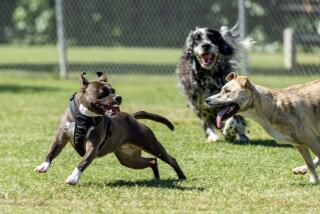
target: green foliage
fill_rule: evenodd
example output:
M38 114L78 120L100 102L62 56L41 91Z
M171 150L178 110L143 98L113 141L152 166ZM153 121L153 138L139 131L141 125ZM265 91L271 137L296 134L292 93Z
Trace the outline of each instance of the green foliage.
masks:
M219 29L221 25L231 26L236 23L238 16L238 1L214 0L174 0L137 0L133 1L123 0L67 0L62 2L64 7L66 36L69 45L92 46L128 46L151 47L182 47L185 39L189 32L197 26L202 27L206 26L212 28ZM0 42L35 44L52 43L55 39L54 0L11 0L4 3L0 10ZM318 15L305 8L300 0L295 3L301 12L287 11L292 1L245 0L247 19L247 31L254 39L258 41L257 46L271 43L278 44L282 42L282 33L285 27L291 27L304 31L315 31L320 20ZM318 3L312 3L316 9Z
M9 27L7 26L11 26L13 25L12 14L16 6L16 0L8 0L10 1L1 2L0 13L0 43L7 43L8 41L6 38L5 29Z
M196 1L190 0L177 0L173 1L169 0L148 1L140 0L133 1L115 0L98 0L92 1L82 0L78 0L76 6L74 1L65 1L65 9L69 17L66 21L66 29L70 44L83 45L111 45L115 46L119 45L149 47L183 47L184 40L188 33L197 26L208 26L214 28L219 28L223 24L231 25L235 23L237 18L237 2L228 2L226 5L224 0L215 0L217 1L207 0Z
M6 37L8 41L12 43L27 44L44 44L52 42L55 36L54 15L52 5L50 5L50 1L36 0L17 0L17 6L12 15L14 24L6 29Z

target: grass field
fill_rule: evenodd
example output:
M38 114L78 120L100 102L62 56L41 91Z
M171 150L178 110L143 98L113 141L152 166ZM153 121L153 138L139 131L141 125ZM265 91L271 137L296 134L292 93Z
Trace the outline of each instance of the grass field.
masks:
M308 176L294 176L290 169L303 163L302 159L296 151L289 147L278 146L255 122L249 121L249 135L253 141L250 145L230 144L222 141L211 144L205 143L200 121L196 119L192 112L185 107L185 101L178 90L173 76L133 76L127 75L120 78L111 75L110 81L124 99L122 110L130 112L145 110L162 114L174 122L177 131L171 132L165 127L154 122L142 121L151 127L167 150L178 160L188 179L183 182L177 182L175 172L167 165L159 160L159 168L162 179L159 183L152 181L152 170L133 170L121 166L112 154L94 161L83 175L79 185L74 187L66 185L64 181L71 172L80 159L73 149L68 145L59 157L54 161L53 166L47 174L35 174L33 168L42 162L53 136L60 115L68 104L68 97L80 87L77 79L59 80L45 73L35 73L17 72L2 72L0 80L0 158L1 166L0 189L0 213L152 213L291 213L295 212L318 213L320 195L319 186L311 186L308 181ZM260 76L252 76L253 82L272 87L279 87L320 78L318 76Z
M55 47L0 46L0 76L0 160L2 164L0 183L0 213L41 213L45 212L80 213L94 212L100 213L268 213L317 212L319 204L319 186L309 185L308 176L295 176L291 174L291 168L304 163L298 153L291 148L277 145L257 124L249 120L249 135L253 141L250 145L230 144L223 141L212 144L205 143L201 123L185 105L185 100L177 89L175 77L170 75L166 76L123 75L119 76L110 76L110 81L124 100L121 110L129 112L145 110L162 114L174 122L177 131L171 132L167 128L153 122L143 121L151 127L167 150L177 159L188 178L187 182L177 182L175 172L167 165L159 161L162 182L152 182L152 170L133 170L121 166L112 154L96 160L83 175L79 185L75 187L67 186L64 181L78 162L80 158L69 145L54 162L48 174L35 174L32 169L42 162L53 136L60 115L68 104L68 97L80 87L75 77L68 80L59 80L54 72L41 72L45 68L49 71L55 71L57 62L57 52ZM86 64L99 65L104 68L106 64L122 69L139 73L140 69L145 69L144 73L156 67L161 71L166 69L172 72L180 54L181 49L101 48L70 48L68 52L70 65L82 66ZM251 53L251 64L254 72L267 71L285 73L281 53L271 54ZM255 75L251 77L255 83L277 88L320 78L320 76L295 76ZM298 61L317 65L320 61L316 54L300 54ZM79 69L74 74L79 75Z
M97 47L70 47L68 50L68 56L69 70L79 72L83 69L94 70L106 70L111 73L172 73L179 58L181 53L181 49L155 48L147 48ZM47 71L56 71L58 58L56 46L9 46L1 45L0 50L2 56L0 59L0 70L10 70ZM320 55L318 52L308 53L297 53L297 59L302 68L300 67L296 70L290 71L286 70L283 63L283 56L281 52L273 53L252 52L250 55L250 66L255 73L272 74L289 74L293 72L299 74L312 74L319 73L320 61Z

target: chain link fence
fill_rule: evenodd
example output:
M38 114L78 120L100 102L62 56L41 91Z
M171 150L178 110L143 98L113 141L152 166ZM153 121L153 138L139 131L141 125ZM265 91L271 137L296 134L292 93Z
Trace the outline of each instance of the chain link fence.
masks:
M257 41L257 44L252 52L250 53L251 59L252 73L258 73L277 74L281 73L288 74L318 74L320 71L320 0L261 0L259 1L246 2L246 6L248 14L247 18L249 35Z
M82 71L106 71L113 74L173 74L188 33L197 26L219 29L221 25L232 26L238 21L239 1L225 0L174 0L136 0L132 1L118 0L67 0L62 2L67 64L67 70L69 74ZM244 0L246 20L246 34L258 42L249 53L251 74L318 74L320 70L320 0ZM2 55L0 59L0 70L11 71L20 70L32 72L59 72L58 53L56 46L57 38L55 0L3 0L0 9L0 47Z

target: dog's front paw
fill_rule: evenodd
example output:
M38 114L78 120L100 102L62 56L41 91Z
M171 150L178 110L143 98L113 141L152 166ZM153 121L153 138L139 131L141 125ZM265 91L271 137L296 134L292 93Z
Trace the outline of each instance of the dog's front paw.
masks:
M318 177L314 175L311 174L310 177L310 183L314 185L318 184Z
M35 168L34 171L40 173L46 173L48 170L50 166L50 163L48 162L43 162L43 163Z
M75 185L79 182L79 178L75 177L71 175L66 179L66 181L65 182L70 185Z
M214 129L208 128L207 127L205 131L206 135L206 142L211 143L211 142L215 142L219 140L219 136L215 133Z
M250 143L250 139L245 135L244 134L240 134L239 137L239 141L243 143Z
M79 182L81 175L81 171L76 167L72 173L66 180L65 182L70 185L75 185Z
M293 169L292 170L293 173L295 174L299 174L303 175L307 173L308 169L306 165L302 165L304 166L297 167Z
M219 136L218 135L214 133L211 133L207 135L206 142L210 143L215 142L219 140Z

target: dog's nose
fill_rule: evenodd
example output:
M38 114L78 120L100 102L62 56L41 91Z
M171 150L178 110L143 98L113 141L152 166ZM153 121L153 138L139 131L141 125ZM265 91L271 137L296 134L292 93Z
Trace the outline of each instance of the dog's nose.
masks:
M211 45L208 43L206 43L202 45L202 47L205 51L206 50L210 49Z
M115 99L115 101L117 101L119 105L122 103L122 97L120 96L116 96Z
M210 103L210 98L206 98L206 99L205 101L208 106Z

